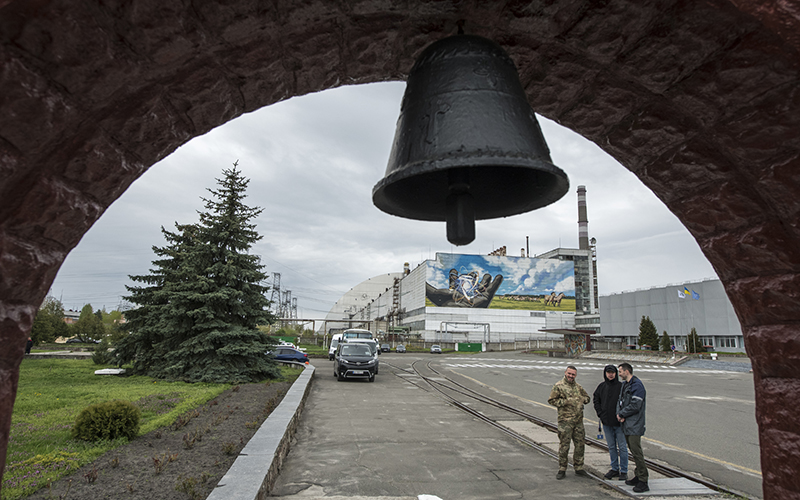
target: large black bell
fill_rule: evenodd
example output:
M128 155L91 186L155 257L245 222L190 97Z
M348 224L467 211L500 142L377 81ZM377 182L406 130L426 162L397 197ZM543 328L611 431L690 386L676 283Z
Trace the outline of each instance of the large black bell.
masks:
M514 63L501 47L488 39L471 35L456 35L435 42L424 50L410 72L385 177L373 188L373 202L382 211L405 218L433 221L447 221L447 238L453 244L466 245L475 239L474 221L515 215L546 206L560 199L570 189L567 175L553 164L539 125L523 91Z

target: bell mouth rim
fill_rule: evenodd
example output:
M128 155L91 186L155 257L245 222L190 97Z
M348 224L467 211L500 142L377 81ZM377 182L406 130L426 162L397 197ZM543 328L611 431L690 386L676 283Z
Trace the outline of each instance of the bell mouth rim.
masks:
M540 157L504 154L490 157L477 158L473 156L453 158L429 159L408 163L382 179L373 188L373 204L383 212L407 219L429 221L446 221L446 199L450 192L447 181L449 171L466 168L472 180L469 192L477 199L475 220L488 220L521 214L547 206L561 199L569 190L569 180L567 174L559 167ZM412 204L407 201L409 191L424 191ZM498 186L488 179L510 180L511 186ZM515 200L530 199L527 203L509 203L504 199L509 190L508 197Z

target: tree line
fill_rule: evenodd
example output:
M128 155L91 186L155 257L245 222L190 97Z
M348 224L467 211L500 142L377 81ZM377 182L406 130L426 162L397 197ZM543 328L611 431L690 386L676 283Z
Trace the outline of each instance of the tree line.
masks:
M666 352L671 352L672 340L665 330L659 338L655 323L647 316L642 316L639 327L639 335L638 342L639 346L649 346L652 350L656 351L660 350ZM687 338L687 352L694 353L706 352L706 348L702 344L695 328L693 326Z
M115 310L108 312L103 309L94 310L91 304L84 305L77 321L71 324L65 322L65 310L61 301L49 295L40 307L35 317L30 336L35 346L53 342L59 338L77 338L84 342L90 342L110 336L116 339L125 333L121 328L123 320L122 312Z

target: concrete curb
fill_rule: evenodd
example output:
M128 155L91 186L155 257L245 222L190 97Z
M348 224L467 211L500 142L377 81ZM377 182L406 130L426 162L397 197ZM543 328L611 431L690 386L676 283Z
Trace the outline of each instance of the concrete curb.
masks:
M315 367L306 364L305 370L295 382L285 396L278 407L274 410L242 450L233 464L206 500L259 500L267 498L281 468L283 461L289 450L291 440L295 432L310 389Z
M89 352L63 351L54 351L56 352L34 353L24 355L24 359L86 359L91 357L93 353Z
M671 365L679 365L685 362L689 358L686 356L674 359L670 356L664 356L649 354L643 354L639 351L611 352L593 351L591 352L585 352L579 357L582 359L593 359L604 360L625 361L639 363L653 363Z

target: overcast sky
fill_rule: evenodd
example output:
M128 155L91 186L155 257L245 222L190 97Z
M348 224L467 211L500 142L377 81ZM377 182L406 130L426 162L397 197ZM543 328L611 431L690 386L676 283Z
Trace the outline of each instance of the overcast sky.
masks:
M559 247L578 248L577 185L586 185L590 237L596 238L600 295L717 277L689 232L637 178L591 142L549 120L539 117L554 163L565 171L571 180L569 193L550 207L508 218L476 222L476 241L460 248L448 243L444 223L414 221L386 215L371 204L372 187L384 176L405 84L397 82L344 87L285 101L245 115L193 140L153 167L113 204L66 259L50 291L69 309L80 310L85 303L109 310L117 308L131 283L127 275L147 274L154 258L151 247L165 245L160 226L173 229L175 223L195 223L208 187L217 187L215 180L237 160L244 176L250 179L247 204L265 209L256 222L263 239L254 246L253 253L260 255L268 273L280 273L282 288L291 290L301 318L323 318L337 299L357 284L379 274L402 271L404 261L414 267L439 252L485 254L506 245L509 255L519 256L528 236L532 256Z

